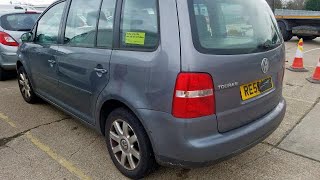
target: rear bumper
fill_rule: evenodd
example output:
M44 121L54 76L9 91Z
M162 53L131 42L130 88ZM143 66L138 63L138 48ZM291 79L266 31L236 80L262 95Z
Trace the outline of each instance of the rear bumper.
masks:
M5 53L1 52L3 53L0 53L0 66L5 70L15 70L16 68L16 63L18 59L17 54L15 52Z
M186 167L184 168L205 166L219 161L242 152L243 151L250 148L262 141L272 133L279 125L282 121L284 117L286 109L286 103L283 98L278 105L273 110L263 117L249 124L225 133L219 133L217 130L217 122L215 116L206 117L190 120L179 119L173 118L170 114L152 111L150 110L139 110L139 114L143 120L144 125L145 125L152 143L156 158L159 163L163 165Z

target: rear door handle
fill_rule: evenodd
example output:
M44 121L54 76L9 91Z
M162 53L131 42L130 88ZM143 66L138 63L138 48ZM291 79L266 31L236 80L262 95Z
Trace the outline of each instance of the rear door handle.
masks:
M98 77L100 78L104 75L102 74L106 74L108 71L106 69L98 68L94 68L94 70L95 70Z
M94 68L94 70L98 73L104 74L108 72L106 69Z
M51 64L55 64L57 62L54 60L49 60L47 61Z
M53 68L56 63L56 61L54 60L48 60L49 63L51 68Z

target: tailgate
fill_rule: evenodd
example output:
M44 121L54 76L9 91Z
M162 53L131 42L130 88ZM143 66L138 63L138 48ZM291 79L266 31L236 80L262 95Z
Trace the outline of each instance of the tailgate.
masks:
M218 121L218 130L221 132L225 132L240 127L249 123L262 117L276 107L282 97L282 80L284 69L284 62L285 58L284 54L284 46L282 46L272 51L256 54L219 56L200 54L197 55L197 63L187 64L187 62L183 62L183 71L206 72L210 74L213 78L215 87L216 105L216 113ZM265 78L272 77L273 87L258 95L247 100L243 100L240 88L243 85L247 85L260 80L267 79ZM268 58L271 67L267 73L263 73L261 64L264 58Z

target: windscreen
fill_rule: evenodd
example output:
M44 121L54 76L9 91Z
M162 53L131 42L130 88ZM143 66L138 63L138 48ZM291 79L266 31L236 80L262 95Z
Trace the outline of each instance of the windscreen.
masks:
M18 14L14 14L6 15L2 16L0 20L1 22L1 27L6 30L11 31L30 31L35 23L40 14L36 14L16 13Z
M265 0L189 0L190 15L193 38L194 43L197 49L204 53L223 54L246 54L266 51L274 48L278 46L282 43L282 39L276 21L272 12Z

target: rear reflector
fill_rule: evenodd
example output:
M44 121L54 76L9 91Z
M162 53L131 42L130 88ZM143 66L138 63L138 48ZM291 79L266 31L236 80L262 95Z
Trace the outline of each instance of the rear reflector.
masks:
M180 73L177 78L175 90L173 100L173 108L172 113L174 117L179 118L196 118L210 115L215 114L215 101L214 88L213 81L210 75L205 73Z
M19 46L19 44L8 34L4 32L0 32L0 43L4 45L11 46Z

